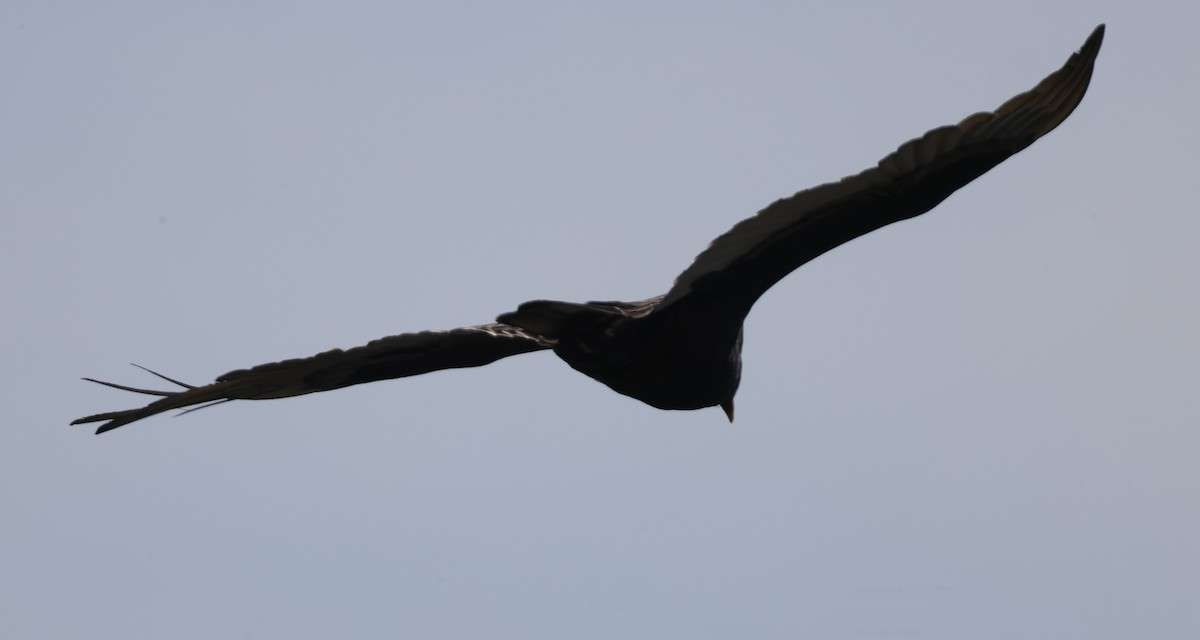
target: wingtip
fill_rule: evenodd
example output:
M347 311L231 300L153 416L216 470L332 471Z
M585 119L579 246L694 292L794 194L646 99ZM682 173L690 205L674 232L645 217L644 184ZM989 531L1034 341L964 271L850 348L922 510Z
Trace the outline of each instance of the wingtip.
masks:
M99 418L96 416L89 416L73 420L69 424L69 426L75 426L82 425L98 421L104 418ZM97 435L116 427L105 424L98 427L94 433Z
M68 426L75 426L104 421L108 421L95 431L98 434L121 425L109 426L120 417L112 414L122 413L126 412L111 412L103 414L96 414L72 420Z

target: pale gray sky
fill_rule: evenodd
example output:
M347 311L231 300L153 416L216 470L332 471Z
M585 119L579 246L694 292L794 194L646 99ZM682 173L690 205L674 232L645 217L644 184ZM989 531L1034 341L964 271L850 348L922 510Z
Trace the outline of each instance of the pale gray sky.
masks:
M6 443L0 451L0 636L11 638L733 638L1107 639L1200 637L1200 470L1200 432L1196 172L1200 3L1075 1L913 2L300 3L8 2L0 10L0 251ZM80 375L155 386L131 361L195 383L237 368L407 331L482 323L528 299L639 299L662 292L708 240L778 197L867 168L906 139L1002 102L1056 69L1100 21L1109 26L1089 96L1061 128L917 220L886 228L810 263L767 294L750 317L736 424L717 410L663 413L612 392L547 354L282 401L231 404L178 418L158 417L97 438L71 418L139 405L143 398L81 382Z

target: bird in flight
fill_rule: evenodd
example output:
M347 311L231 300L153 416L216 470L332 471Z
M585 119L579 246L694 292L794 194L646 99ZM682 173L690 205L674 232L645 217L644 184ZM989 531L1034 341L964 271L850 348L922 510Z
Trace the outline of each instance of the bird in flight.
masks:
M160 397L142 408L96 414L75 420L70 424L100 423L98 434L165 411L190 407L189 411L227 401L283 398L441 370L485 365L505 357L550 349L571 367L621 393L660 409L689 410L720 406L732 422L740 378L743 321L759 297L790 272L827 251L881 227L925 213L959 189L1057 127L1073 112L1087 91L1105 28L1100 24L1060 69L993 111L973 114L955 125L940 127L909 141L866 171L781 198L711 242L663 295L636 302L617 301L577 303L541 300L526 302L489 324L384 337L362 346L236 370L198 387L149 371L181 389L170 391L137 388L89 378L85 380L122 390Z

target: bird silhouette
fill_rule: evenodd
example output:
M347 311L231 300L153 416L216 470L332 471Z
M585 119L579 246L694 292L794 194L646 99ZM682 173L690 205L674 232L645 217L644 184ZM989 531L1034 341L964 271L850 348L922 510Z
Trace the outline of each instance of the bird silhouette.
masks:
M160 397L141 408L90 415L70 424L100 423L98 434L165 411L190 407L189 411L227 401L284 398L445 369L481 366L512 355L551 349L571 367L621 393L661 409L696 409L721 406L731 422L740 379L743 321L760 295L793 270L831 249L881 227L925 213L959 189L1057 127L1073 112L1087 91L1105 28L1100 24L1060 69L993 111L973 114L955 125L940 127L909 141L866 171L780 199L715 239L676 279L666 294L636 302L566 302L541 300L526 302L490 324L385 337L362 346L236 370L220 376L211 384L196 387L147 370L182 389L162 392L85 378L108 387Z

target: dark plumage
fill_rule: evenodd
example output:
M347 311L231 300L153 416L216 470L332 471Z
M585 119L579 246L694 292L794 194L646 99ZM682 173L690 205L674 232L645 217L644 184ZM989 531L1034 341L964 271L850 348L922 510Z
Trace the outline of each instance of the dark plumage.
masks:
M231 400L283 398L374 381L416 375L442 369L479 366L520 353L551 349L573 368L621 393L661 409L696 409L720 405L731 419L741 369L742 323L755 302L768 289L793 270L825 252L876 229L929 211L946 197L1058 126L1080 103L1088 87L1105 29L1101 24L1065 65L1029 91L1012 98L995 111L974 114L956 125L938 128L910 141L866 171L780 199L713 241L681 275L665 295L638 302L527 302L490 324L438 332L409 333L380 339L363 346L229 372L208 385L195 387L161 376L184 390L156 392L86 378L94 383L162 397L142 408L98 414L75 420L72 424L103 422L97 434L164 411Z

